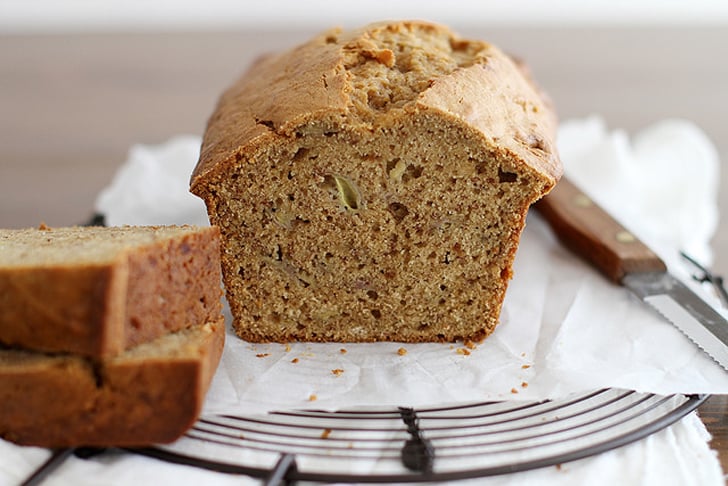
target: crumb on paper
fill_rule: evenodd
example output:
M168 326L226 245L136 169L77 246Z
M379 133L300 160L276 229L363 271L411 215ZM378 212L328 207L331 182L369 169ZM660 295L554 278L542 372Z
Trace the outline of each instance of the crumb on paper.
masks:
M339 368L331 370L331 371L334 375L339 376L344 373L344 370Z
M518 394L519 392L515 387L511 389L511 393L514 394Z
M560 464L556 464L555 467L557 470L561 471L562 469L562 464L558 463Z
M344 348L341 348L340 351L341 354L346 354L347 352L348 351Z
M407 354L407 350L403 347L401 347L397 350L397 354L401 356L403 356Z
M285 352L289 352L291 351L291 347L289 343L285 343Z
M457 354L458 354L466 356L470 355L472 353L466 348L459 348L456 350Z
M524 381L521 383L521 387L523 388L527 388L528 386L528 382Z
M291 363L295 363L294 364L299 362L299 358L293 358L291 361Z
M469 339L464 341L464 346L469 349L472 350L476 348L476 344L471 340L470 341Z
M310 401L316 401L317 399L317 395L315 394L310 394L310 395L308 399Z
M522 354L521 352L521 357L525 357L526 355L526 354L524 351Z
M259 353L255 355L257 356L255 357L260 358L264 358L269 356L271 354L267 353Z
M324 429L320 437L322 439L327 439L330 435L333 429L327 428L325 429Z
M528 369L532 366L529 364L525 364L520 367L523 369Z

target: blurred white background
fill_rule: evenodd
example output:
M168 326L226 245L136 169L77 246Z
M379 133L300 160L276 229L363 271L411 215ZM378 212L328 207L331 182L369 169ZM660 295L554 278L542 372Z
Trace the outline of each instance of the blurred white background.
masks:
M332 25L351 26L386 18L422 18L462 27L511 25L522 26L669 26L728 25L728 2L720 0L599 0L591 1L569 0L464 0L447 2L427 0L364 0L360 1L290 0L245 1L239 0L159 0L155 1L141 0L0 0L0 33L48 33L136 31L255 29L324 28Z

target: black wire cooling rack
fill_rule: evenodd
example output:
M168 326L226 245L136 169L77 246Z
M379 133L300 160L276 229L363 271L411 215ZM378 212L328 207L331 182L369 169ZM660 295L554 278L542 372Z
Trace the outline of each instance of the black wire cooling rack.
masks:
M643 438L675 422L696 408L707 399L707 395L660 395L610 388L572 395L559 400L489 402L438 408L412 409L408 408L328 412L320 411L293 411L251 416L223 415L204 415L183 438L171 445L131 450L136 453L175 463L190 465L224 473L245 475L261 479L264 484L293 483L297 481L379 483L449 481L510 473L565 463L616 448Z

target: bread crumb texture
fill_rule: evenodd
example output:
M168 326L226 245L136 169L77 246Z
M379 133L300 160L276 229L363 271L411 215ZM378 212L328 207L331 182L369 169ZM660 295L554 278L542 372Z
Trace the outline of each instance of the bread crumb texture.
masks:
M462 39L445 27L421 22L377 23L355 31L331 30L290 51L260 60L223 95L207 126L199 162L191 179L191 190L205 200L212 223L221 227L224 281L237 335L253 342L278 341L480 341L495 329L529 205L551 189L561 175L561 165L553 146L555 118L547 100L512 60L488 43Z

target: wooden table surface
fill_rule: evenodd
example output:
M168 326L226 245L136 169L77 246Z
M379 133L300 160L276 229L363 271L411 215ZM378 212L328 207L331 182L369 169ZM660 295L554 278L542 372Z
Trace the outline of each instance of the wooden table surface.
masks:
M43 221L50 225L67 225L82 222L91 214L95 195L105 186L133 143L159 143L174 135L184 133L200 134L220 91L259 54L280 49L309 37L314 32L303 29L299 32L238 32L99 34L32 36L0 36L0 227L28 227ZM460 29L461 33L487 39L528 61L538 81L553 97L562 119L600 114L611 128L623 128L632 133L662 118L679 117L694 121L713 141L723 162L719 205L723 216L713 243L716 273L728 275L728 111L728 28L684 29L651 28L604 29L513 29L485 27ZM714 395L698 411L713 436L712 446L719 452L724 471L728 471L728 398Z

